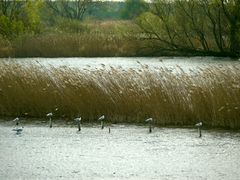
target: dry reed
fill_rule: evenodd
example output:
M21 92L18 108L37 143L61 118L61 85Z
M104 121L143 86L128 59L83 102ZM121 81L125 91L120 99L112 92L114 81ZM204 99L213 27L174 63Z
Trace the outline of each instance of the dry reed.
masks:
M17 63L7 63L3 61L0 64L0 114L3 116L20 116L26 114L32 117L44 117L46 112L53 111L57 106L59 110L55 116L61 117L64 116L71 117L81 113L82 118L90 122L96 120L99 115L105 114L107 118L113 122L132 123L137 123L141 122L148 117L153 117L157 125L190 125L202 120L205 125L213 127L240 128L240 65L220 67L211 65L207 68L195 70L190 73L186 73L179 65L174 72L170 69L162 67L156 67L150 70L148 66L141 64L141 69L124 69L120 67L107 69L103 64L101 68L95 69L83 69L64 67L45 67L41 65L34 64L23 66Z

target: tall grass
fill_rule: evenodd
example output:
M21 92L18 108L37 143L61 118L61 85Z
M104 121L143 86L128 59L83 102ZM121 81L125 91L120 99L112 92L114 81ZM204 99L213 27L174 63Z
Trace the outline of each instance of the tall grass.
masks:
M52 34L47 34L24 38L17 42L15 42L14 49L15 49L14 56L17 57L104 57L127 56L132 56L136 55L136 52L138 47L137 43L124 38L120 36L117 36L113 34L105 35L106 34L85 33L81 34L77 33L63 33L65 34L57 33Z
M141 68L137 69L124 69L120 67L116 68L112 67L109 69L103 64L101 68L95 69L83 69L64 67L46 67L35 64L24 66L16 63L6 64L6 62L0 62L0 114L6 116L17 116L26 115L34 117L44 117L46 112L53 111L57 106L59 110L55 114L59 117L64 116L71 117L80 114L85 121L93 121L100 115L105 114L108 119L113 122L129 122L136 123L141 122L148 117L153 117L157 125L189 125L202 120L205 125L219 127L240 128L240 65L222 67L213 65L203 69L199 68L190 73L184 71L180 66L176 67L176 71L162 67L149 68L147 65L141 64Z
M29 34L22 35L16 38L9 41L9 45L0 42L0 57L70 57L103 57L126 56L135 56L141 54L137 54L141 43L139 40L131 38L129 34L136 34L133 32L137 31L137 26L127 21L123 21L83 22L85 23L79 22L64 21L57 26L52 27L46 30L40 34L33 35Z

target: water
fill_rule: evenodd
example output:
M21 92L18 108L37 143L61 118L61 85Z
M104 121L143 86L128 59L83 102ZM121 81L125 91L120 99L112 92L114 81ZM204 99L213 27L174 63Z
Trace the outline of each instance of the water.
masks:
M235 180L240 179L240 173L239 169L240 165L240 133L220 130L203 130L203 137L198 139L198 134L196 129L167 128L154 128L153 133L149 134L146 126L133 126L115 125L111 127L111 132L109 135L107 127L102 131L99 126L91 127L84 127L80 133L77 133L77 127L69 127L61 125L57 128L55 123L55 127L51 129L47 127L33 125L25 127L21 135L16 135L11 126L7 125L0 125L0 179L102 179L219 179L228 179Z
M167 68L172 70L176 70L176 67L179 66L187 72L190 70L195 69L199 67L204 68L211 66L229 66L240 65L240 60L233 61L229 58L204 57L190 57L192 58L184 57L164 57L146 58L140 57L132 58L113 57L109 58L22 58L1 59L10 64L15 63L26 66L34 64L39 65L43 68L51 69L52 67L59 68L66 68L64 67L73 68L77 68L81 70L88 70L105 69L109 69L112 67L118 69L142 69L142 66L148 66L150 70L155 70L159 67Z
M92 179L184 179L215 179L219 180L224 179L236 180L240 179L240 173L239 169L240 165L240 132L204 130L202 138L198 138L198 133L196 129L166 128L154 128L153 133L149 135L147 127L141 126L124 126L116 125L111 128L111 133L109 134L107 129L101 130L100 127L83 127L81 132L77 134L77 127L70 127L59 124L51 129L42 125L31 125L25 126L22 133L17 135L10 122L6 124L0 123L0 179ZM203 58L199 57L191 58L162 58L55 58L51 59L45 58L5 59L0 60L10 64L14 63L23 66L39 65L45 73L51 72L51 68L69 68L73 69L77 68L81 71L93 71L101 69L105 70L113 68L116 69L144 69L143 66L149 66L148 70L157 71L159 67L167 68L176 72L179 66L186 72L191 72L190 69L205 68L214 66L221 67L232 67L240 65L240 61L233 62L228 59L210 58Z

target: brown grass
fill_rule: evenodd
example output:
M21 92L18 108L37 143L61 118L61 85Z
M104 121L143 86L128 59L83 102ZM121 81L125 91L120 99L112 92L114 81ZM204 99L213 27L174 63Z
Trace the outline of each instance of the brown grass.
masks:
M157 125L191 125L199 121L203 121L205 125L216 127L221 127L240 128L240 66L228 66L224 67L214 66L204 69L198 69L199 73L185 73L179 66L177 69L182 72L177 74L166 68L158 67L151 71L146 65L141 65L142 68L125 70L121 67L108 70L103 65L101 69L94 69L94 70L63 67L59 68L51 67L50 70L40 65L23 66L19 64L0 62L0 69L1 73L0 80L0 115L11 116L20 116L26 113L30 116L35 117L44 117L46 112L53 111L57 106L59 109L55 116L59 117L64 116L73 117L79 114L83 117L84 121L94 121L100 114L105 114L108 119L113 122L129 122L134 123L143 122L146 117L153 117Z
M82 34L74 33L68 34L66 33L62 34L52 34L42 35L30 37L23 39L19 42L15 43L15 56L18 57L103 57L126 56L134 56L136 52L137 46L137 42L133 42L129 40L123 38L123 37L112 34L107 35L103 34L98 34L86 33Z
M112 21L80 22L76 22L66 21L60 25L49 29L45 31L40 34L34 35L29 34L22 35L17 38L6 43L0 43L0 57L71 57L104 57L127 56L136 56L141 43L139 40L134 39L130 38L130 34L134 35L137 30L137 26L131 22L127 21Z

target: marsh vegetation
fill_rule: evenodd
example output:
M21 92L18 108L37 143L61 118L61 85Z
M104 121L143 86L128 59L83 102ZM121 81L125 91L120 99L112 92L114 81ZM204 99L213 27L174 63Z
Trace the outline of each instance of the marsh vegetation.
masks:
M80 57L86 57L133 56L152 56L169 55L173 56L186 55L191 56L195 55L230 56L240 56L240 12L239 0L201 0L197 1L177 0L173 2L165 0L154 0L150 1L138 0L127 0L123 2L108 2L87 0L39 1L16 1L0 0L0 57Z
M164 63L156 59L154 63L150 63L152 59L145 61L140 59L136 60L126 59L126 62L131 62L134 66L130 66L122 63L124 59L117 59L111 58L104 62L104 59L85 59L86 65L81 65L81 61L75 59L79 64L74 66L74 61L65 60L58 65L57 59L51 64L45 64L38 59L34 60L28 59L24 61L20 59L12 63L14 60L5 60L0 62L1 73L0 80L0 115L8 116L45 117L46 113L58 108L55 118L68 117L72 122L72 118L79 114L87 122L95 121L100 115L105 114L108 120L115 123L141 123L147 118L152 117L157 125L193 125L199 121L203 121L204 125L212 127L239 128L240 126L239 118L240 112L240 74L239 76L240 65L238 62L222 63L210 63L206 66L201 66L198 62L186 68L186 64L179 64L175 62L169 67L164 65ZM120 61L119 65L111 65L111 61ZM44 62L51 62L50 58Z

